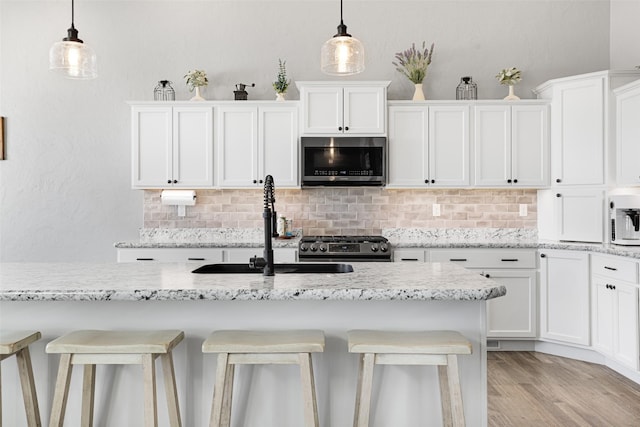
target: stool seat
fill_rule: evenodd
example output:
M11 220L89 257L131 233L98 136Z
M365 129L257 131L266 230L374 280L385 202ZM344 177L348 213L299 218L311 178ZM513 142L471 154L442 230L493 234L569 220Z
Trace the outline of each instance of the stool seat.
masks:
M472 350L471 344L463 335L456 331L388 331L366 330L353 330L348 332L348 347L350 353L378 353L401 354L471 354Z
M41 333L36 331L0 331L0 354L7 355L13 354L28 346L41 338Z
M325 341L323 332L318 330L266 331L231 330L214 331L202 345L202 352L207 353L301 353L323 352Z
M105 330L79 330L71 332L52 341L46 347L46 353L61 354L50 420L50 427L63 427L64 419L73 365L84 365L82 396L81 426L90 427L93 423L95 392L95 372L97 364L136 364L141 365L144 381L144 418L146 427L158 427L156 388L156 376L155 361L158 357L162 363L170 427L181 427L181 424L172 353L173 348L184 339L184 332L177 330L123 331Z
M165 354L173 349L184 337L184 332L176 330L132 331L79 330L71 332L48 343L46 349L47 353L66 353L89 354L95 353L112 354L146 353L151 354Z

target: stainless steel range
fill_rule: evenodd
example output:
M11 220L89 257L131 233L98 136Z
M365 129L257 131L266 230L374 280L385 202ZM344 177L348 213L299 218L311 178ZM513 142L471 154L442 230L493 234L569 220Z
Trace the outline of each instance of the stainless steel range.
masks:
M299 243L299 261L306 261L342 262L349 261L356 262L360 261L365 262L390 262L392 257L391 251L391 246L387 239L381 236L303 236Z

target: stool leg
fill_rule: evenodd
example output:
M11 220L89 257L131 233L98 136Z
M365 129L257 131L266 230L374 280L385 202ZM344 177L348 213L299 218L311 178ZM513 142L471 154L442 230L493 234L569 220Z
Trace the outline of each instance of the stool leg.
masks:
M215 381L211 414L210 427L222 427L222 418L223 406L225 406L225 393L227 393L226 387L227 383L229 366L228 361L229 353L219 353L217 360L216 377Z
M456 355L447 355L447 375L448 379L451 403L451 408L453 423L454 427L465 427L465 422L462 398L459 376L458 364Z
M81 417L81 426L86 427L93 427L93 415L95 395L95 379L96 365L92 364L84 364L83 377L82 402Z
M145 394L144 413L145 427L158 427L157 411L156 382L154 360L154 354L144 354L142 357L143 372L144 378L144 396Z
M315 387L312 363L311 354L309 353L299 353L299 359L303 393L303 400L305 419L305 425L308 427L319 427L319 425Z
M449 389L447 370L447 365L437 365L438 370L438 374L440 387L441 401L442 412L443 422L443 427L453 427L452 419L451 408L451 403Z
M372 387L373 371L375 359L375 353L362 353L360 356L357 388L354 419L354 427L368 427L369 421L370 404Z
M29 349L28 347L16 352L16 356L18 364L19 376L20 376L24 402L27 418L27 425L30 427L41 427L41 422L32 366ZM0 421L0 427L1 427L1 419Z
M160 356L162 361L164 378L165 387L169 417L171 427L181 427L181 422L175 377L174 365L171 350L169 352Z
M231 420L232 398L235 367L235 364L229 364L227 368L225 379L224 392L222 406L221 427L230 427Z
M50 427L63 427L64 416L65 412L72 370L71 359L72 354L61 354L57 376L56 383L51 412L50 423Z

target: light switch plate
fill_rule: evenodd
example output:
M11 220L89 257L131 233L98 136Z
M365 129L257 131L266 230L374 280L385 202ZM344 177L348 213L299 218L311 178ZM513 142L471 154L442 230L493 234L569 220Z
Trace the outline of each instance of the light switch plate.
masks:
M522 217L526 217L528 213L527 212L527 205L525 204L519 204L519 216Z
M433 209L432 215L435 217L437 217L441 215L441 208L440 204L433 204L433 206L432 211Z

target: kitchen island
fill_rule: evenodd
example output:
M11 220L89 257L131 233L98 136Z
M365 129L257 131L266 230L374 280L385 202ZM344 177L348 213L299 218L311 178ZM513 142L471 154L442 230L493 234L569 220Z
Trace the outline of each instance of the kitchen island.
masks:
M473 344L473 355L459 358L465 410L468 426L487 426L486 351L486 300L505 295L504 287L480 275L448 263L405 264L401 263L354 263L354 272L342 274L281 274L265 278L261 274L203 275L190 273L198 264L133 263L129 264L42 264L19 263L0 265L0 321L4 329L37 329L44 337L32 347L32 355L42 415L48 419L58 358L44 354L44 346L53 338L74 329L182 329L187 337L175 350L176 373L183 425L197 427L208 425L216 356L202 354L200 346L210 331L217 329L272 329L315 328L325 330L326 352L313 356L321 426L346 426L352 424L357 372L357 356L346 352L346 330L354 329L420 330L425 329L451 329L461 331ZM269 427L299 426L302 418L298 371L295 367L275 365L239 368L233 414L235 425ZM378 367L372 402L371 426L396 426L439 425L440 409L436 370L429 367L405 366ZM95 420L98 425L136 426L142 423L142 388L141 375L137 366L98 367ZM4 400L20 398L19 384L13 367L4 363ZM78 425L80 374L75 373L67 413L69 425ZM4 414L7 425L24 425L20 402L7 403ZM160 425L165 425L165 405L161 395L159 401Z

